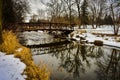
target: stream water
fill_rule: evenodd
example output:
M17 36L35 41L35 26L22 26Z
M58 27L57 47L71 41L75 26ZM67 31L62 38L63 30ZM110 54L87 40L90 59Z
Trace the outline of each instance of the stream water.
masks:
M40 65L41 63L42 62L47 65L48 69L49 69L51 74L50 76L50 80L120 80L120 49L113 48L106 46L101 46L103 47L91 45L86 44L82 44L78 42L74 41L68 41L68 43L66 42L62 44L60 44L56 43L51 45L45 46L43 46L31 47L31 49L34 61L37 65ZM47 41L49 39L48 37ZM60 39L59 41L61 41Z

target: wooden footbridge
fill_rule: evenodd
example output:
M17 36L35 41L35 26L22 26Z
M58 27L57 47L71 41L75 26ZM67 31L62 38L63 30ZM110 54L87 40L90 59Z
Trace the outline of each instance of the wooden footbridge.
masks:
M75 24L59 23L47 22L41 22L37 23L18 23L19 27L20 25L21 31L35 31L42 30L55 31L73 31L75 26Z

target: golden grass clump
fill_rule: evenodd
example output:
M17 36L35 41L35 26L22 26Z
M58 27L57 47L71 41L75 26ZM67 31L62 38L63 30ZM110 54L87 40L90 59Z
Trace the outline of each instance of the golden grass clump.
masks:
M29 64L29 60L30 62L32 59L31 55L32 57L30 49L22 46L21 49L23 50L19 51L16 51L15 53L15 57L20 58L22 62L26 63L27 66Z
M0 50L7 53L7 54L11 54L15 52L13 51L18 48L20 45L18 40L14 33L11 31L3 31L2 35L3 39L3 42L0 46Z
M24 74L29 75L29 78L28 76L26 80L49 80L49 75L50 75L49 71L46 70L46 66L42 66L41 68L37 68L39 67L33 64L29 65L31 66L26 67ZM36 74L37 74L37 75L36 76Z
M77 30L81 33L86 33L88 31L84 30Z
M28 76L26 80L49 80L49 76L50 74L45 65L39 68L39 67L35 65L32 59L30 49L26 48L27 47L22 47L22 50L20 52L16 52L15 54L15 58L16 57L20 58L22 62L23 62L27 65L25 71L24 69L24 74ZM41 65L43 65L42 63Z

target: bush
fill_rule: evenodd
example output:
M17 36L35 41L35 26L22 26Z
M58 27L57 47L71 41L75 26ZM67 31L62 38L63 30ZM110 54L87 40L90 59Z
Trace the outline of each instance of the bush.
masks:
M18 40L14 33L11 31L3 31L2 35L3 39L3 42L0 46L0 50L7 53L7 54L11 54L15 52L13 51L16 50L20 45Z
M16 51L15 53L15 57L20 58L22 62L23 62L27 65L29 65L29 61L33 60L32 59L32 57L30 56L32 56L30 51L31 50L25 47L21 47L22 50L20 51Z
M39 68L39 67L35 65L32 59L30 49L26 48L27 47L22 47L22 50L20 51L16 51L15 56L16 57L20 58L22 62L23 62L27 65L25 71L24 69L24 74L26 74L28 76L26 80L49 80L49 76L50 74L45 65ZM41 65L43 65L42 63Z
M103 46L103 41L97 40L95 40L94 43L96 46Z
M34 65L31 65L27 67L26 68L24 74L29 75L29 77L25 80L49 80L49 72L46 70L46 66L39 68L33 64Z

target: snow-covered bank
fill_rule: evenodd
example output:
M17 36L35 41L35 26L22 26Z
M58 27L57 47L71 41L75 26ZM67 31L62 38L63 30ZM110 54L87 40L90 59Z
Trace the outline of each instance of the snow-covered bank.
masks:
M24 38L25 42L25 45L39 45L40 44L53 42L53 36L50 35L46 33L38 31L39 32L32 31L30 32L23 32L21 37Z
M82 39L84 39L89 43L94 43L95 40L98 40L103 42L103 44L108 46L120 48L120 36L108 36L104 35L104 36L98 34L98 35L94 35L93 32L95 32L96 34L99 33L103 34L102 33L104 34L105 33L109 34L113 34L112 30L107 29L109 30L106 29L106 28L98 28L93 30L91 29L78 29L73 32L69 35L69 38L76 39L74 40L80 41L82 37Z
M120 48L120 42L117 42L115 38L111 37L96 37L94 34L93 36L89 37L91 36L87 37L86 36L86 40L91 43L92 43L96 40L102 41L103 43L103 45L107 45L108 46ZM91 35L92 35L92 34L91 33ZM106 39L108 40L105 40Z
M99 27L95 29L92 28L92 25L86 25L86 29L82 29L85 30L88 32L93 33L95 33L98 34L96 33L100 34L98 33L103 34L114 34L114 26L108 25L102 25ZM78 27L75 27L75 30L79 30ZM120 34L120 27L119 30L118 34ZM83 26L80 27L83 28ZM80 28L80 30L81 30L81 29Z
M14 58L14 55L5 55L5 53L0 52L0 80L25 80L26 76L27 75L22 75L23 72L26 67L26 66L22 61L21 63L20 59L16 58Z

